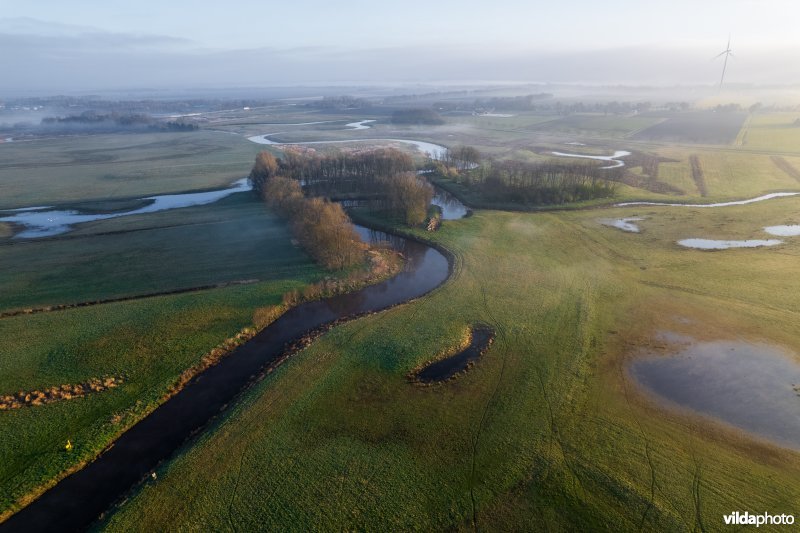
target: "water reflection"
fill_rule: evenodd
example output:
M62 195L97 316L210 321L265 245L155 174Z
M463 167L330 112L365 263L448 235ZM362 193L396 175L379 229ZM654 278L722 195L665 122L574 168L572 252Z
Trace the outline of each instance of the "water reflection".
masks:
M24 208L16 211L14 215L0 217L0 221L20 225L25 228L13 237L29 239L52 236L62 234L72 230L75 225L88 222L141 214L213 203L238 192L250 191L251 187L246 177L237 181L229 188L212 191L155 196L143 198L147 205L133 210L111 213L88 214L75 210L54 210L48 207L34 208Z
M677 353L668 356L648 355L634 360L629 367L632 375L640 384L663 399L713 417L755 434L796 449L800 448L800 364L789 354L773 346L735 341L696 342L691 338Z

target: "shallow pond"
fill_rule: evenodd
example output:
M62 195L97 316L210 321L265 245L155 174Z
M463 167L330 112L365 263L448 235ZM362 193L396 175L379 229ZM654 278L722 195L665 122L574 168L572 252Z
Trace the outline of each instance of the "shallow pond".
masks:
M459 352L444 359L431 363L415 374L414 379L423 383L433 383L446 381L467 369L487 351L495 336L494 330L487 326L478 325L472 328L470 344Z
M764 227L764 231L772 235L788 237L795 236L800 236L800 225L781 225L777 226Z
M630 375L643 387L668 402L715 418L744 430L791 448L800 449L800 364L783 350L764 344L729 341L695 342L692 338L674 355L647 355L633 360L629 366Z
M367 125L367 124L376 122L376 120L362 120L362 121L345 124L348 129L358 130L368 129L372 127Z
M678 240L678 244L685 247L706 250L718 250L736 248L750 248L772 246L784 243L783 241L775 239L761 240L762 239L740 240L719 240L696 238Z
M606 219L600 220L601 224L619 229L627 232L640 233L640 228L634 222L646 220L641 217L629 217L631 218L615 219Z

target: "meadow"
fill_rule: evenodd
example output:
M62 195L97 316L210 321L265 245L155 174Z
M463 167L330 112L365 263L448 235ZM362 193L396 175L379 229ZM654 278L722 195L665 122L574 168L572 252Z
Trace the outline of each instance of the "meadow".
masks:
M560 212L526 213L481 210L461 221L447 221L438 233L412 232L455 253L453 279L423 299L336 327L252 388L207 430L186 446L97 528L115 531L151 529L307 529L720 530L721 515L742 508L794 513L800 497L800 455L701 417L668 409L642 392L625 371L627 362L642 350L669 351L657 334L667 330L701 339L746 339L800 351L798 280L793 274L800 249L800 236L774 248L704 252L680 248L675 241L693 237L728 239L764 238L762 226L799 223L796 197L732 208L614 207L607 200L588 202ZM214 204L85 224L64 236L20 243L0 224L0 293L0 311L153 293L240 280L259 280L250 284L0 319L0 395L112 375L124 379L120 387L68 401L0 413L0 517L94 456L159 403L178 377L212 348L254 322L259 310L281 302L281 295L326 275L290 242L286 226L246 193ZM223 186L247 174L260 147L245 136L281 131L280 140L376 138L420 139L449 146L469 143L492 157L542 161L554 150L607 155L618 149L634 151L626 170L641 180L660 180L683 192L667 193L621 184L614 200L711 201L751 197L778 190L800 190L800 182L772 159L775 153L800 170L800 155L784 117L755 115L746 125L743 145L672 144L638 139L638 133L661 117L452 117L438 127L396 127L378 113L349 116L284 108L269 108L256 117L237 112L218 114L209 127L227 130L56 139L1 145L0 182L5 186L0 208L54 204L100 210L134 205L142 196ZM409 372L461 345L467 329L480 322L493 326L498 336L488 352L466 373L447 384L423 387L408 382ZM642 216L640 235L603 226L606 218ZM703 199L692 174L691 157L699 159L709 193ZM372 129L353 132L342 124L377 117ZM660 158L657 178L647 175L644 156ZM323 121L336 123L282 128L264 124ZM591 146L564 146L579 139Z
M800 117L800 113L770 113L768 114L755 114L749 123L743 136L742 144L748 148L780 152L787 152L800 153L800 126L796 122Z
M247 174L259 147L233 135L211 131L197 131L186 133L159 133L117 134L46 138L0 145L0 181L3 185L0 210L40 205L63 205L90 200L124 199L161 194L222 187Z
M213 204L93 222L77 226L72 232L56 237L34 240L0 239L0 260L5 267L0 275L0 309L3 314L21 309L121 298L133 300L65 310L0 318L0 395L82 383L93 378L121 377L122 386L66 401L0 412L0 517L70 471L93 458L119 434L159 404L184 371L200 363L203 355L259 320L259 311L281 304L283 295L321 279L326 274L290 241L287 224L249 193L240 193ZM140 298L147 295L245 280L246 285L228 286L183 294ZM148 178L125 193L144 194L164 186ZM196 185L203 187L217 179L201 172ZM40 191L41 196L28 200L39 205L49 201L49 191ZM84 180L81 166L71 169L69 180ZM190 187L192 175L184 170L186 183L173 187ZM145 159L152 153L146 150L132 159ZM74 444L71 452L64 449L68 439ZM85 138L83 143L96 143L99 139ZM45 166L56 160L42 157ZM76 191L74 201L83 202Z
M0 260L5 267L0 275L0 311L137 296L243 280L265 280L312 276L318 273L304 252L291 244L285 223L269 211L249 193L239 193L213 204L82 224L74 231L58 237L22 241L11 239L0 241Z
M447 223L432 238L457 254L455 275L447 284L419 301L337 327L256 386L210 430L157 472L159 480L147 483L99 528L113 532L140 528L231 529L329 529L676 530L721 530L722 515L743 507L791 513L800 495L800 456L698 416L665 408L642 393L625 372L625 363L642 349L667 350L657 333L668 330L705 339L741 338L779 345L798 353L800 340L796 327L800 281L790 274L800 252L798 237L775 249L708 253L679 248L674 241L687 236L746 237L759 234L761 225L796 221L796 198L727 209L633 208L541 214L480 211L470 218ZM408 382L408 373L439 354L452 352L472 323L488 323L498 331L494 345L469 372L446 384L424 388ZM601 226L598 217L644 216L641 235Z

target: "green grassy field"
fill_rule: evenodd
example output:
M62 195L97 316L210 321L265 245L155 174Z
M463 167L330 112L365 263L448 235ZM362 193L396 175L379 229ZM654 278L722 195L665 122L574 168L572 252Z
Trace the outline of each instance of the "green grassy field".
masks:
M199 131L188 133L117 134L66 137L0 144L0 183L4 184L0 208L12 208L36 205L63 204L80 200L134 197L225 186L236 178L247 176L259 147L237 136L213 131Z
M800 237L774 249L710 253L680 249L674 241L689 236L743 238L760 234L760 226L797 220L795 198L723 210L639 208L547 214L516 214L482 211L463 221L449 222L433 238L457 254L455 275L444 287L416 302L336 328L257 386L210 431L166 466L102 526L111 532L138 529L352 529L631 530L722 530L722 515L742 508L794 513L800 496L800 456L690 415L667 411L645 397L626 375L623 365L640 348L654 347L657 332L672 331L705 339L746 338L800 350L800 334L794 326L800 311L800 280L791 274L800 252ZM498 331L497 341L474 369L454 382L434 387L415 387L405 379L410 370L457 344L466 327L475 322L491 323ZM599 217L644 215L643 234L630 234L600 225Z
M627 137L637 132L660 122L662 119L655 117L623 116L592 114L577 114L564 117L558 120L546 122L532 129L554 133L584 136L598 136L611 139Z
M11 239L0 242L0 261L5 267L0 275L0 310L4 310L116 298L243 280L266 280L299 277L304 279L319 274L304 252L291 244L285 223L269 211L249 193L239 193L214 204L94 222L82 225L60 238L32 240L22 242Z
M752 116L742 143L746 148L759 149L780 152L800 153L800 127L794 124L796 120L800 119L800 113L776 113L762 114L758 113Z
M0 278L0 310L131 296L238 280L261 280L251 284L46 313L0 319L0 395L80 383L96 377L116 376L124 379L123 386L72 400L0 412L0 514L78 465L91 459L121 432L157 405L184 370L197 364L204 354L245 327L253 326L256 310L281 303L283 293L302 288L326 275L302 251L292 245L286 224L248 193L240 193L213 204L84 224L61 238L24 241L5 240L0 246L0 260L5 267ZM69 454L63 448L68 438L76 445Z
M205 433L167 464L101 527L110 530L336 529L647 530L719 530L723 514L739 509L797 513L800 496L800 456L699 418L666 410L642 394L625 372L625 363L640 349L665 350L653 337L665 330L705 339L745 339L800 350L798 261L800 237L775 248L708 253L680 248L675 241L691 237L730 239L766 238L761 226L799 222L797 197L717 210L641 207L592 209L534 214L483 211L420 238L433 239L457 255L454 277L445 286L419 301L336 327L252 389ZM259 283L0 320L0 395L112 375L124 377L120 388L57 403L0 413L0 515L89 459L156 404L183 371L226 338L252 323L257 310L279 302L282 294L324 276L289 240L285 226L248 195L235 195L217 204L84 224L65 238L12 244L9 226L0 227L0 310L142 294L243 279L260 279ZM440 128L396 127L383 120L367 131L342 130L342 124L287 128L281 139L305 140L383 137L427 140L445 145L470 144L495 157L543 161L548 150L609 154L621 148L675 159L661 164L658 179L686 191L682 197L621 185L616 199L699 200L688 158L698 154L710 194L704 201L750 197L776 190L800 190L800 184L769 157L775 146L789 153L793 140L781 122L750 120L742 147L680 146L625 139L648 124L639 117L574 116L561 120L524 114L514 117L452 117ZM107 200L222 186L247 173L260 147L239 135L204 131L179 134L107 135L0 145L1 208L94 201L94 208L109 207ZM444 386L418 387L407 382L407 372L458 345L468 327L478 321L494 325L499 336L489 352L469 373ZM247 135L283 130L258 123L336 119L351 122L367 118L274 109L251 118L239 112L217 117L219 128ZM628 234L599 223L616 216L642 216L642 234ZM593 139L591 147L565 147L578 136ZM785 155L786 162L800 169L800 156ZM63 450L67 438L76 445L71 453Z

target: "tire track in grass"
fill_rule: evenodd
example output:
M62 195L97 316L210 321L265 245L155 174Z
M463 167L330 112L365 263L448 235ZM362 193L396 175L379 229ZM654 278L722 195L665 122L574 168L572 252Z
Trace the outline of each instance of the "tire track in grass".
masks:
M684 518L685 514L684 510L679 509L666 495L657 482L656 469L655 463L652 456L652 442L648 437L640 418L634 411L634 407L630 398L630 388L629 381L624 373L622 364L617 365L626 404L632 417L635 421L642 439L645 444L645 454L649 467L651 480L650 487L650 503L643 512L639 527L639 531L644 531L644 526L650 511L658 507L655 503L655 498L656 490L667 501L677 517L682 521L687 531L690 529L690 525Z
M692 154L689 158L691 169L692 177L695 184L701 197L707 197L708 193L707 185L705 179L704 170L698 154Z
M770 158L773 163L781 170L790 177L800 182L800 171L782 156L774 155L770 157Z
M493 390L485 405L475 433L472 440L472 453L470 483L470 493L472 513L472 525L474 530L478 532L477 519L477 505L475 493L477 459L478 447L480 439L487 417L490 406L494 401L499 391L500 385L504 376L508 352L506 330L496 318L489 308L485 286L481 284L481 291L484 310L491 321L491 323L497 333L495 341L495 345L499 345L501 340L503 341L502 361L500 374Z
M694 531L700 530L702 533L706 533L706 529L702 517L702 500L701 496L702 480L702 462L698 460L696 454L694 457L695 466L692 483L692 493L695 515L695 524Z

